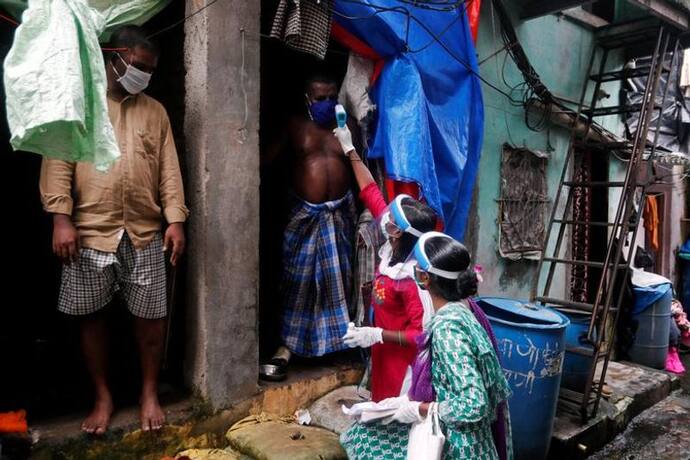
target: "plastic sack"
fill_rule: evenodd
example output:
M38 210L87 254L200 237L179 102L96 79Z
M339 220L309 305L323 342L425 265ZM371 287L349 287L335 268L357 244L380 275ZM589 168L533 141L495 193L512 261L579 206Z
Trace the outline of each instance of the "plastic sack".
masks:
M11 132L10 143L15 150L23 150L63 160L93 162L98 170L105 171L119 158L120 153L108 115L106 95L107 85L105 66L98 37L118 26L147 19L168 4L169 0L125 0L108 2L101 0L31 0L22 16L22 21L15 34L13 45L5 59L4 72L8 124ZM11 11L19 11L21 2L0 0L0 5Z
M426 418L421 422L413 424L410 430L408 443L407 456L407 460L441 460L445 441L445 437L441 429L438 412L438 407L437 403L432 403L429 407L429 411Z
M97 10L104 16L106 27L99 37L101 41L107 41L114 30L124 25L141 25L165 8L172 0L87 0L86 3L91 7ZM14 17L19 20L21 15L28 7L28 0L0 0L0 6Z
M109 40L111 35L116 29L125 25L141 25L165 8L172 0L88 0L89 5L100 12L105 17L105 28L100 34L99 40L103 42Z

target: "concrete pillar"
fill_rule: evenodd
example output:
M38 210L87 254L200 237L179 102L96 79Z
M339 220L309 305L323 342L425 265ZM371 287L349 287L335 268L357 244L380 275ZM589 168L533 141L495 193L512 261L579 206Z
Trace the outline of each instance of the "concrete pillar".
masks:
M258 38L260 23L260 2L255 0L217 1L185 23L186 106L185 123L188 200L192 213L188 231L187 316L187 348L185 368L187 382L217 409L257 392L258 365L259 205L259 91L260 43ZM197 11L211 0L186 0L187 15Z

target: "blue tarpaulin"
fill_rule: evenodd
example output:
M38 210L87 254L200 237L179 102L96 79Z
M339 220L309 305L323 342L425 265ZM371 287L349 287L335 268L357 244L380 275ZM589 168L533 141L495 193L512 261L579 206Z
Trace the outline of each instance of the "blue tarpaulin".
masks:
M480 154L483 130L483 106L479 79L469 69L479 72L467 17L463 7L451 12L432 11L393 0L336 0L334 19L347 30L366 43L387 61L373 89L372 97L379 110L375 133L369 154L369 158L383 158L388 176L395 180L417 182L427 203L443 217L446 232L458 239L464 236ZM380 11L391 7L394 11Z

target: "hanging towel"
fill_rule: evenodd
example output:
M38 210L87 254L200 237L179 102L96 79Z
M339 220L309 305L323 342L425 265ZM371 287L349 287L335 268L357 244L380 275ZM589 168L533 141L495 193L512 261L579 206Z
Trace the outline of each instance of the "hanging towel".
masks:
M329 41L333 8L333 0L281 0L276 13L271 31L270 36L281 40L294 49L311 54L321 59L325 58Z

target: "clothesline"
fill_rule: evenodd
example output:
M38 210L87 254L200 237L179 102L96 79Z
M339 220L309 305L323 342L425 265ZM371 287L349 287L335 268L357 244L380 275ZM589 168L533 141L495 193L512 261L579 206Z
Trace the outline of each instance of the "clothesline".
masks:
M182 24L196 15L218 2L220 0L212 0L211 2L191 13L182 19L153 33L148 36L148 38L151 38L168 31ZM20 25L19 22L5 15L0 13L0 20L3 20L11 24L16 27ZM122 51L126 50L126 48L102 48L103 51Z
M259 38L268 39L275 41L281 41L275 37L271 37L270 35L262 33L258 33L248 32L244 29L246 36L259 39ZM330 46L327 49L329 53L347 56L349 55L349 52L344 51Z
M0 14L0 19L4 20L15 26L18 26L19 24L18 22L14 20L9 17L2 14Z
M0 15L0 19L5 21L11 24L16 27L17 27L21 24L20 23L5 15L1 14ZM125 51L128 49L126 48L120 48L102 47L101 50L106 52L121 51Z
M211 2L200 8L195 11L182 19L156 32L149 35L148 38L152 38L156 36L174 28L182 24L196 15L218 2L220 0L212 0Z

